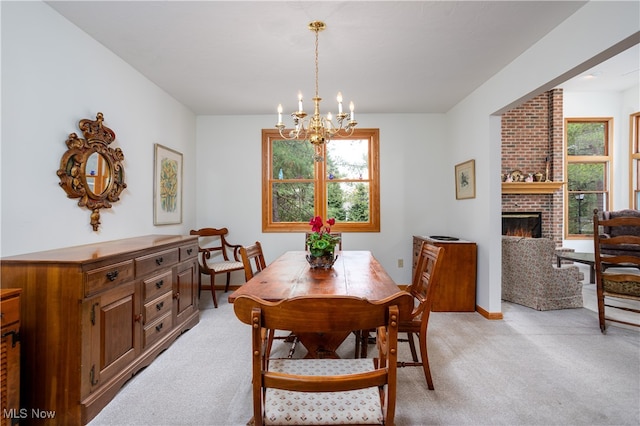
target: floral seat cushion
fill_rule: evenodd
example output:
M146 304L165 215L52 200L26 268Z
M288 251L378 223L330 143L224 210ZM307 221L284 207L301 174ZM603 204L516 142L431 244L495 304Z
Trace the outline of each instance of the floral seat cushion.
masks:
M355 391L333 392L298 392L267 388L265 396L265 424L274 425L380 424L384 423L378 388L373 387ZM328 375L351 374L374 370L373 359L275 359L269 361L269 370L273 372L280 372L301 375Z

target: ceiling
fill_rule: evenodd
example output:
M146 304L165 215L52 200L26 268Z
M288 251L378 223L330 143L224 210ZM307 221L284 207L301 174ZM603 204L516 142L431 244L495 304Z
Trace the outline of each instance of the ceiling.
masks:
M438 113L447 111L586 3L581 1L342 1L48 1L49 5L198 115L234 115L275 114L277 104L282 103L285 114L296 109L297 92L303 92L305 110L310 111L314 89L314 33L306 28L310 21L323 20L328 28L319 34L319 95L324 98L321 112L336 111L335 95L341 90L347 103L353 99L357 113ZM638 83L638 46L626 62L615 67L617 91ZM603 64L598 78L590 81L605 81L610 72ZM580 90L573 82L566 85L567 89Z

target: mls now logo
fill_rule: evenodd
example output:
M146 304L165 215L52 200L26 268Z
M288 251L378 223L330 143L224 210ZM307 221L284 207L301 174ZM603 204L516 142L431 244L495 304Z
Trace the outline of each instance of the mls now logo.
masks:
M30 409L23 408L21 409L3 409L2 414L3 418L18 419L24 419L28 418L37 419L51 419L55 418L56 412L52 410Z

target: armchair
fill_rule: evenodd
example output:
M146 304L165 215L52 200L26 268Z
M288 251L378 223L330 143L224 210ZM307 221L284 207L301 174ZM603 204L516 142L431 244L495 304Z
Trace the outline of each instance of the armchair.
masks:
M582 284L579 279L579 268L574 265L567 265L560 268L554 266L555 243L548 238L534 238L507 236L502 236L502 299L539 310L550 310L583 307Z
M215 275L220 274L226 274L226 279L225 292L228 291L230 283L230 273L233 271L244 271L244 265L240 257L240 251L241 245L234 245L227 242L228 228L223 228L219 229L213 228L203 228L196 230L191 230L190 235L199 235L199 255L198 293L200 294L201 288L201 274L209 275L212 294L214 305L217 309L217 300L215 292Z

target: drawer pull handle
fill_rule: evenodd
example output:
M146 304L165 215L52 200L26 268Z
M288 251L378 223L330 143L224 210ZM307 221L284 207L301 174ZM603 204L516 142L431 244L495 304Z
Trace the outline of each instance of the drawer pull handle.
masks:
M106 273L106 277L111 281L113 281L117 278L119 273L118 270L114 270L116 271L113 271Z
M187 250L187 254L190 255L192 255L190 254L194 251L192 250L194 249L190 248L188 249Z
M158 332L162 330L163 326L163 323L161 323L155 327Z
M164 282L165 281L161 280L157 282L156 283L156 287L159 289L163 286Z
M19 332L15 330L10 330L10 331L3 333L1 336L2 339L10 335L12 335L12 347L15 347L16 345L20 340Z
M163 307L164 305L164 302L161 302L157 304L156 303L156 307L159 312Z
M161 257L156 259L156 263L159 267L163 262L163 258Z
M97 385L99 381L96 378L95 369L95 365L92 365L90 372L90 384L93 386Z

